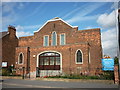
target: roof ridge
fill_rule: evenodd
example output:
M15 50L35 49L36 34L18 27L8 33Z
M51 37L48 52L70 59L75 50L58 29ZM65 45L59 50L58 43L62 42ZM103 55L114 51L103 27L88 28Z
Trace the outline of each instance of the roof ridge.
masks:
M73 26L68 23L62 19L58 17L56 17L54 18L49 20L45 23L42 25L44 26L42 26L36 31L33 32L38 32L39 31L49 22L57 21L60 20L68 25L73 28L77 27L79 26Z

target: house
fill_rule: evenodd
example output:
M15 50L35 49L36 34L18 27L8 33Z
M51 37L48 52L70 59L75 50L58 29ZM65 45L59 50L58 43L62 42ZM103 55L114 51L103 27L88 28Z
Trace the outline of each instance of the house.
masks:
M8 26L8 31L2 32L0 32L0 59L2 62L3 67L15 66L15 50L18 45L18 39L16 35L16 31L15 27L11 26Z
M16 45L17 46L15 52L15 63L16 73L22 75L23 73L23 66L25 69L24 68L25 75L30 75L30 77L34 77L38 76L42 77L43 76L50 76L66 74L83 74L88 73L92 75L96 75L95 74L101 67L102 52L101 39L101 35L100 28L91 29L83 30L78 30L78 26L73 26L69 24L60 18L57 17L47 21L43 26L38 29L38 31L35 31L33 36L19 37L18 42L18 46Z

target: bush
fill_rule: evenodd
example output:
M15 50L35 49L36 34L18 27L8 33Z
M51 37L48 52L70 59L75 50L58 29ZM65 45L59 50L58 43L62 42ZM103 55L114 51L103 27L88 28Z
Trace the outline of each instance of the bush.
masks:
M100 79L109 80L114 80L114 71L105 71L101 76L100 74Z
M93 79L106 80L114 80L114 72L106 71L108 72L105 72L102 74L98 76L92 76L78 75L73 75L69 76L71 75L59 76L50 76L46 78L59 78L72 79Z
M97 76L85 76L75 75L69 76L71 75L67 75L63 76L50 76L47 78L60 78L73 79L99 79L99 77Z
M2 76L16 76L15 73L16 75L16 71L11 67L7 67L9 68L2 68Z
M12 73L6 68L3 68L2 71L2 76L8 76Z

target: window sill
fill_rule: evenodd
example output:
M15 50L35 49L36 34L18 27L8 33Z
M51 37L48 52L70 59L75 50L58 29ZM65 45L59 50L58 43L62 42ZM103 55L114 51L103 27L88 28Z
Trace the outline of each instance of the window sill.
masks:
M84 64L82 63L75 63L78 64Z

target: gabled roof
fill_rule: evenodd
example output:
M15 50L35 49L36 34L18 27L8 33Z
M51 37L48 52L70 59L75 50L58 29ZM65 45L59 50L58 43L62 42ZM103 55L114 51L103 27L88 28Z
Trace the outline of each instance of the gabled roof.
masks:
M73 26L68 23L62 19L58 17L56 17L52 19L47 21L45 24L36 31L33 32L38 32L40 30L49 22L57 21L60 20L65 23L69 26L73 28L77 27L79 26Z

